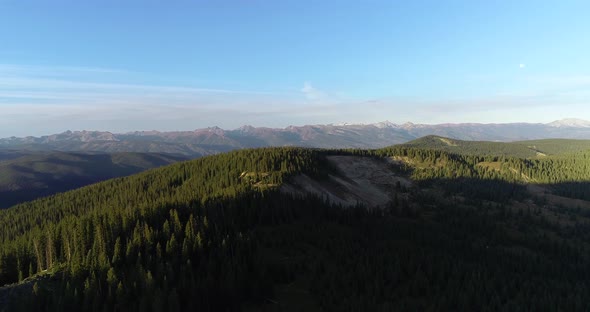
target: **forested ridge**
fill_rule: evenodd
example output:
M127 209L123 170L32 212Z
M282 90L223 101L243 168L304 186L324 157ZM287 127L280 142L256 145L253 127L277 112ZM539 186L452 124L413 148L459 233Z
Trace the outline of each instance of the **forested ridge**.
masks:
M560 139L553 139L533 140L509 142L475 141L468 141L455 139L433 135L429 135L403 144L399 146L441 150L448 152L465 155L469 155L482 156L486 155L491 156L509 156L523 158L530 158L569 154L572 153L586 151L590 149L590 140Z
M491 155L456 154L441 150L402 146L373 150L319 150L295 148L269 148L237 151L180 163L123 178L111 180L0 211L0 284L17 283L31 287L9 287L0 292L0 311L53 311L77 309L89 311L179 311L190 310L223 311L254 310L283 311L315 310L320 311L512 310L583 311L590 307L589 224L587 209L554 204L540 194L529 194L526 189L527 182L546 186L551 193L584 199L589 178L590 151L536 159ZM393 199L387 207L338 207L315 195L298 196L280 191L280 185L295 175L306 174L318 180L340 173L325 158L337 154L387 159L392 170L415 181L412 187L399 186L391 191Z

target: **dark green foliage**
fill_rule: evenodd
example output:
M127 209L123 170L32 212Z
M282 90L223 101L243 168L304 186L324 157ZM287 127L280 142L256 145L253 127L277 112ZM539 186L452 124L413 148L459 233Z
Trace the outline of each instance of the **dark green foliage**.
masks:
M508 142L472 141L468 141L453 139L434 135L430 135L399 145L402 146L426 149L436 149L458 154L484 156L504 156L524 158L529 158L542 157L554 155L561 155L590 150L590 140L556 139L532 140L528 141Z
M584 151L590 150L590 140L561 139L546 139L542 140L531 140L525 141L513 142L514 144L518 144L526 146L534 150L540 151L548 155L558 155L569 154Z
M537 156L537 150L527 145L525 140L521 143L492 142L486 141L465 141L431 135L414 140L401 145L409 147L427 149L433 149L445 151L458 154L469 155L477 155L481 156L485 155L496 156L508 156L528 158Z
M162 309L174 308L176 298L193 298L186 291L201 291L200 300L211 300L193 304L213 306L237 306L246 297L240 290L251 288L238 272L253 266L250 243L245 231L258 222L270 222L284 217L281 211L268 208L258 211L258 205L269 187L280 184L290 173L301 172L319 176L323 174L322 160L316 151L286 148L278 149L246 150L197 160L147 172L136 176L108 181L74 191L28 203L0 212L0 284L13 283L29 275L46 270L58 270L69 283L69 294L64 284L56 287L63 288L57 292L73 299L72 305L80 304L87 309L95 307L106 298L111 308L118 304L127 307L135 307L128 300L153 295L162 302ZM62 299L55 301L45 298L53 308L62 309ZM219 296L235 292L236 300L225 300ZM184 284L182 295L171 290ZM254 286L263 289L269 286Z
M566 222L548 219L544 213L510 204L525 199L523 182L527 179L557 185L570 179L586 180L584 155L536 160L490 156L458 155L436 150L400 147L371 151L329 151L289 148L243 150L177 164L128 177L111 180L0 211L0 284L21 282L22 290L9 296L0 289L0 311L174 311L197 310L215 311L258 310L302 310L303 300L292 299L297 295L308 299L317 310L332 311L511 310L586 311L590 289L590 234L587 216L573 208L555 208L555 214L579 218ZM394 200L385 209L335 207L314 196L301 197L280 192L278 186L295 174L304 173L319 179L335 173L324 155L337 153L370 157L391 157L407 161L391 163L395 171L413 177L419 187L396 187Z
M524 190L522 186L527 183L552 185L558 194L574 198L587 199L587 187L590 180L590 151L579 152L555 156L532 159L504 156L457 154L435 149L411 148L399 146L376 150L351 152L382 157L392 157L406 161L402 169L410 172L413 179L426 183L434 181L443 181L439 185L453 192L488 193L488 195L482 194L484 199L492 200L515 199L512 195L522 196ZM464 183L465 179L478 180L478 183ZM445 183L451 179L454 183ZM511 185L497 182L509 182Z

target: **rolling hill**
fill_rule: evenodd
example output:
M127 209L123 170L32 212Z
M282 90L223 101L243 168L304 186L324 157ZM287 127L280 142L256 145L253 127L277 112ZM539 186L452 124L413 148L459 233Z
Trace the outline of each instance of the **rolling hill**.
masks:
M587 152L533 159L452 153L442 150L408 146L396 146L375 150L325 150L294 148L247 149L183 162L122 178L110 180L0 211L0 284L10 284L0 289L0 311L71 310L179 311L197 309L215 311L241 310L284 311L495 310L584 311L589 304L590 272L586 264L590 256L590 203L583 198L583 192L561 193L560 186L575 182L588 189L590 174Z
M70 152L52 152L36 150L0 150L0 208L5 208L18 203L53 194L111 178L133 174L143 170L168 164L180 160L188 159L187 155L194 155L172 143L164 143L152 144L153 137L147 136L144 142L121 145L134 150L140 145L151 146L155 151L164 146L172 146L167 150L179 153L174 155L151 153L115 153L111 154ZM526 158L545 157L549 155L561 155L590 150L590 140L552 139L512 142L466 141L436 136L427 136L406 143L401 146L429 149L443 150L448 152L468 155L517 157ZM101 139L113 137L102 135L85 133L83 137L84 144L104 144L102 143L87 143L97 137ZM215 141L207 141L209 145ZM185 140L190 141L190 135ZM211 149L204 153L211 153ZM77 141L72 139L67 141Z
M532 140L527 141L505 142L473 141L468 141L460 140L433 135L429 135L403 144L404 146L428 149L432 149L443 150L448 152L461 154L503 156L508 156L526 158L545 157L551 155L563 155L590 150L590 140L556 139Z
M133 174L144 170L169 164L182 160L186 160L187 157L161 154L135 153L91 154L87 153L61 152L0 151L0 181L0 208L6 208L20 202L29 201L39 197L46 196L65 191L112 178Z

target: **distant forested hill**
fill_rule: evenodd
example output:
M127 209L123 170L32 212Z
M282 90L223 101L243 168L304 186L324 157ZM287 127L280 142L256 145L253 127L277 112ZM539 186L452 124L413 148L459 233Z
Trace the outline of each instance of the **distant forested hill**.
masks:
M170 164L174 162L187 159L183 156L143 153L92 154L76 152L0 151L0 208L6 208L18 203L32 200L36 198L65 191L112 178L133 174L148 169Z
M529 158L544 157L550 155L561 155L590 150L590 140L556 139L532 140L527 141L505 142L475 141L467 141L432 135L429 135L403 144L404 146L428 149L434 149L447 151L452 153L476 155L510 156L514 157Z
M564 194L559 187L573 183L588 188L590 155L584 152L533 159L508 156L462 154L402 145L376 150L323 150L292 148L248 149L201 158L103 182L0 211L0 284L10 284L0 289L0 311L59 311L75 309L85 311L173 311L196 310L223 311L414 311L431 310L474 311L520 310L551 311L585 311L589 305L590 281L590 204L581 193Z

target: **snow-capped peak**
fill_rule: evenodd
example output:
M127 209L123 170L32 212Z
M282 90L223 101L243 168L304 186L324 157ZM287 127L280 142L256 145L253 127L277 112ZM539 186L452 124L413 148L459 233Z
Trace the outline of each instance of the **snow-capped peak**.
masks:
M554 121L548 124L549 126L553 127L557 127L562 128L560 127L581 128L586 128L590 127L590 121L574 118L566 118L568 119L563 119Z

